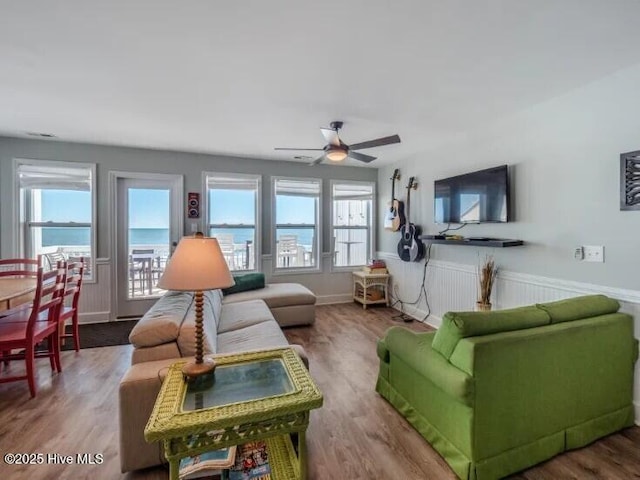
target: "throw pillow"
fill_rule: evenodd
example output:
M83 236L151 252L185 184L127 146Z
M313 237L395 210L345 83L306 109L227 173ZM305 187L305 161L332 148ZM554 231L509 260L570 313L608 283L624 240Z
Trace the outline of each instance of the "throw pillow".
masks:
M231 287L222 290L224 295L263 288L265 287L265 277L263 273L247 273L249 274L233 275L235 281L235 285Z

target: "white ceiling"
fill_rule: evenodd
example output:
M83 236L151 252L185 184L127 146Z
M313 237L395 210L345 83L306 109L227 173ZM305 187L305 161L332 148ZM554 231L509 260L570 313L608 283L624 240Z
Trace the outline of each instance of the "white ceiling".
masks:
M373 167L397 161L429 148L444 137L496 119L571 90L640 61L640 2L636 0L415 0L315 0L245 0L224 2L215 0L3 1L0 13L0 135L23 136L28 131L53 133L61 140L292 160L293 154L272 151L275 146L322 147L324 142L318 128L336 119L345 121L342 137L347 144L398 133L403 143L362 152L380 156Z

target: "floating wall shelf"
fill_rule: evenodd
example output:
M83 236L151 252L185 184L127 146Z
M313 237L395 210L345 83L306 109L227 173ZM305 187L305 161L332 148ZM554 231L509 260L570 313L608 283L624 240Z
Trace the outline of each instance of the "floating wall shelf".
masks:
M503 239L493 238L481 239L477 238L461 239L447 239L435 238L431 235L423 235L419 238L426 243L437 244L472 246L487 247L500 248L520 246L524 245L523 240L511 239Z

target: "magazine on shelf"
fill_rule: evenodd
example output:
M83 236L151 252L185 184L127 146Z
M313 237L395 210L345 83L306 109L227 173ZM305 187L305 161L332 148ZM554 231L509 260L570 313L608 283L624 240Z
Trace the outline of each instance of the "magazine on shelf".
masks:
M236 455L236 446L203 453L198 455L181 459L179 466L179 480L189 480L206 477L222 473L222 469L230 468L234 464Z
M271 480L271 471L268 459L268 454L266 445L264 441L257 441L244 444L237 447L235 462L229 471L229 480Z

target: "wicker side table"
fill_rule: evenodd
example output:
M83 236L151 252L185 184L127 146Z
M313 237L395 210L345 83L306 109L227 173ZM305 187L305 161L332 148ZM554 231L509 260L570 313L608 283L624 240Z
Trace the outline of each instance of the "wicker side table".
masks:
M172 364L162 386L144 433L146 441L163 441L165 454L170 466L170 480L178 480L180 459L213 450L263 439L267 445L272 478L276 480L306 480L306 453L305 436L311 409L320 408L324 399L301 360L291 347L266 351L216 356L217 368L212 376L191 384L185 383L181 370L184 360ZM293 446L290 433L298 433L297 455Z
M367 309L367 305L376 304L384 304L389 307L389 291L388 293L390 274L371 274L361 271L355 271L353 274L353 299L363 305L363 309Z

